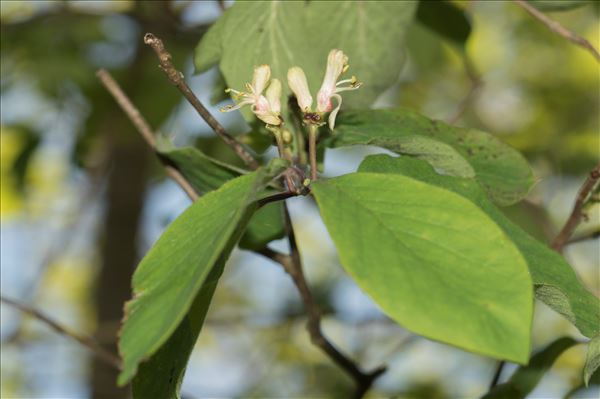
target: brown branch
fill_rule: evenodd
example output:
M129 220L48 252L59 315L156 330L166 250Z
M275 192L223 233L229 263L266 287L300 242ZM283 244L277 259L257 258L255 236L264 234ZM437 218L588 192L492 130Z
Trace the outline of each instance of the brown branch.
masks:
M290 250L290 255L285 255L267 248L263 249L259 253L282 265L284 269L291 277L299 292L308 316L307 329L310 335L311 342L318 347L330 358L347 373L351 376L356 385L354 398L362 398L379 376L385 372L386 367L382 366L368 373L363 372L353 361L339 351L324 335L321 328L321 312L307 284L302 268L301 258L297 246L295 235L287 207L284 205L286 232L288 239Z
M187 100L218 136L222 138L245 163L252 169L257 169L259 165L255 158L234 138L228 134L224 128L209 112L191 90L185 81L183 74L175 68L172 62L170 53L166 50L162 41L150 32L144 35L144 43L152 47L159 59L159 66L167 76L170 82L177 87Z
M545 25L548 29L564 38L581 47L591 53L598 62L600 62L600 54L591 43L590 43L584 38L565 28L561 24L547 16L529 3L523 0L512 0L518 5L527 11L531 15Z
M562 229L553 241L551 247L556 251L561 252L565 244L568 242L576 228L582 220L583 214L583 209L590 197L593 191L597 185L600 178L600 162L589 174L587 178L579 190L574 206L570 215Z
M102 361L118 370L121 368L121 360L114 354L106 350L101 346L92 338L74 332L56 322L37 310L26 305L0 295L0 301L44 323L58 333L62 335L70 337L89 350Z
M193 201L199 198L199 195L179 170L169 163L166 159L156 152L156 145L155 134L145 119L127 96L122 90L118 84L106 70L101 69L97 72L97 76L105 87L117 102L133 124L151 149L154 150L164 167L167 174L180 185L180 186Z

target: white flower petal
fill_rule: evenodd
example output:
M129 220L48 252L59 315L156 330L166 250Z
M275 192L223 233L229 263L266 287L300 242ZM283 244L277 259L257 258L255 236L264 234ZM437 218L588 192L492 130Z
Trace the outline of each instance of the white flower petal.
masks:
M328 112L331 108L331 103L330 98L335 91L336 87L336 83L341 74L344 72L348 62L348 57L340 50L334 49L329 52L326 70L322 85L317 95L318 102L317 107L318 112Z
M330 130L333 130L335 125L335 120L340 109L342 102L342 97L338 94L334 94L330 97L336 98L336 99L338 103L336 107L330 114L328 120L328 122Z
M304 71L299 67L293 67L288 70L288 84L290 88L295 95L297 99L298 104L300 108L303 112L309 112L311 108L312 104L312 97L310 94L308 86L306 77Z
M266 91L266 98L268 101L270 110L275 113L281 113L281 102L280 97L281 99L282 87L281 82L277 79L272 79L270 84Z
M253 94L258 95L262 93L266 86L270 78L271 72L269 65L260 65L254 69L254 72L251 86L252 88Z

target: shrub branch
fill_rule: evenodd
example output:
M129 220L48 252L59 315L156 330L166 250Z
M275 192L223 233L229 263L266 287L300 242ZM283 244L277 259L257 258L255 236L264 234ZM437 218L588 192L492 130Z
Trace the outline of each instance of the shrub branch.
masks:
M593 55L596 61L600 62L600 54L592 44L584 38L564 27L556 21L550 18L526 1L522 0L512 0L518 5L527 11L529 14L542 23L550 30L555 33L588 51L589 53Z
M0 295L0 301L18 310L23 313L28 315L45 324L59 334L71 338L89 350L102 361L108 365L118 370L121 370L121 362L118 356L106 350L96 342L93 338L74 332L58 323L34 308L16 301Z
M367 373L361 370L356 363L338 350L324 335L321 328L321 312L306 281L302 266L301 256L298 250L297 243L287 206L284 206L286 234L288 239L290 254L286 255L267 248L262 249L259 253L280 264L290 276L300 295L308 317L307 327L312 343L319 348L354 380L355 386L354 398L362 398L378 377L386 371L386 366L381 366L372 371Z
M257 169L259 165L255 158L234 138L226 132L224 128L209 112L195 95L184 80L184 75L173 66L171 54L166 49L161 39L151 33L147 33L144 37L144 43L152 47L160 62L159 66L167 76L170 82L179 89L179 90L197 112L223 141L232 148L239 157L252 169Z

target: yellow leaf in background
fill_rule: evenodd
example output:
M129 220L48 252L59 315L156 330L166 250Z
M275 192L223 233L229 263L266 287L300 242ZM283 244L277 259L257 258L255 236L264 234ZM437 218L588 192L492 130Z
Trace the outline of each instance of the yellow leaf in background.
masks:
M16 187L16 183L11 171L13 163L19 152L23 146L23 141L16 131L4 127L0 127L0 216L4 218L17 212L22 208L23 202L22 197Z
M95 312L94 305L90 302L92 298L90 294L92 287L92 283L96 277L94 269L90 263L89 259L85 259L80 257L63 257L58 259L47 267L42 283L42 290L40 294L41 299L45 302L55 303L62 306L69 306L78 314L77 318L86 330L91 330L95 322Z

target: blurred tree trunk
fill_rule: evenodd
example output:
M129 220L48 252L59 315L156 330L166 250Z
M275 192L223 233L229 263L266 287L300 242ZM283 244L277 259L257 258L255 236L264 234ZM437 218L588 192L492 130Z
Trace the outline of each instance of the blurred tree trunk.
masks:
M111 153L109 164L111 171L108 183L107 205L103 235L101 268L98 278L95 298L97 308L98 328L97 337L112 337L111 342L105 342L106 349L117 353L116 343L117 331L123 315L124 302L131 298L131 277L138 258L137 247L137 233L143 206L148 160L148 150L138 140L122 140L123 136L132 136L132 128L127 120L119 115L115 115L107 121L107 128L113 138L112 143L109 147ZM92 398L123 398L129 396L128 389L118 388L115 383L119 372L94 359L92 377Z
M97 309L98 329L96 336L102 341L101 337L108 337L106 348L116 353L117 332L124 313L124 303L131 298L131 277L138 260L137 237L144 200L144 195L151 153L130 122L111 97L109 106L104 108L102 126L99 133L109 137L110 167L111 172L108 183L107 202L101 254L101 268L97 280L95 300ZM154 54L141 43L143 32L155 32L168 43L172 52L189 51L206 29L205 27L181 35L177 30L179 21L166 0L153 2L138 2L130 15L141 26L140 47L126 74L118 79L124 90L151 124L155 126L167 117L181 96L170 86L158 68ZM124 398L130 396L130 389L116 387L118 372L94 359L91 379L92 397L100 399Z

